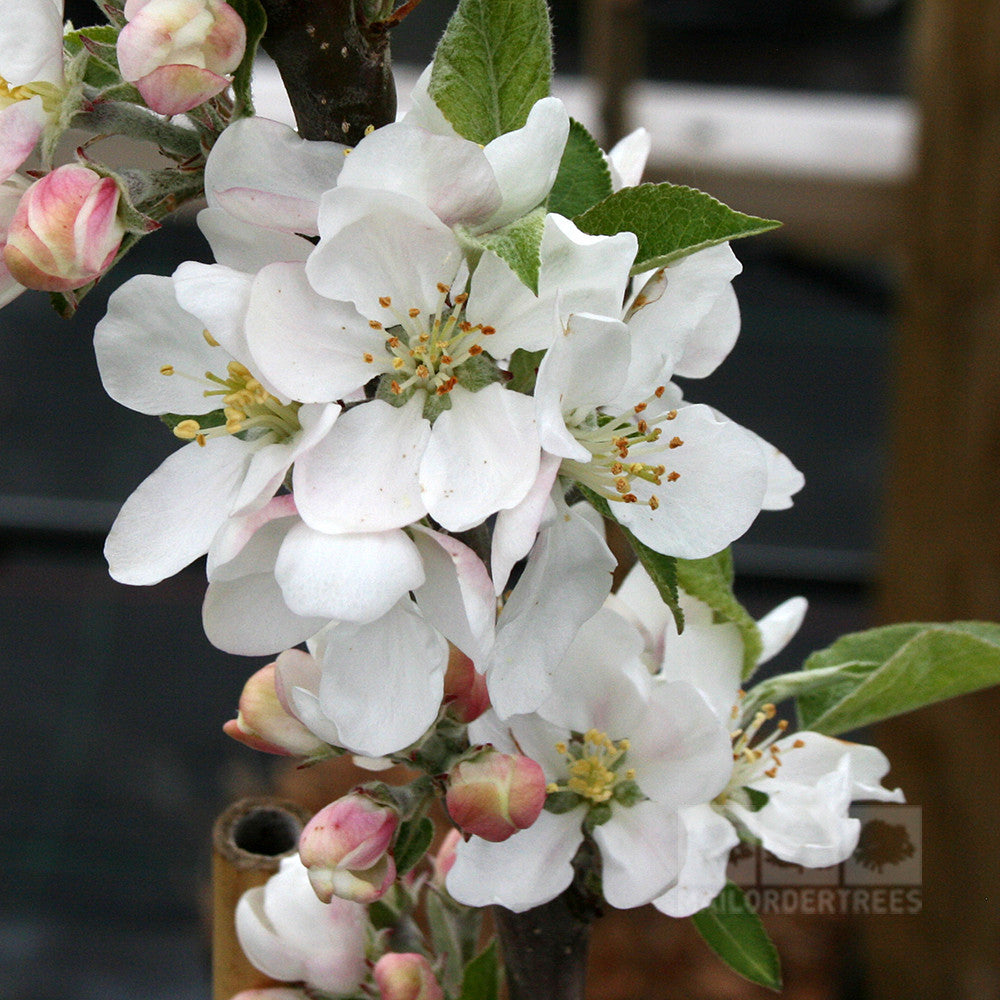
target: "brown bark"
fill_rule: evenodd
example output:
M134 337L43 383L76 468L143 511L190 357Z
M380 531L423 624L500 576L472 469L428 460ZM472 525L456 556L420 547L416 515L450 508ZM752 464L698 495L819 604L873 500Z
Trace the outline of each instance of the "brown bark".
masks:
M907 217L907 254L897 361L897 377L880 612L882 620L1000 619L1000 476L1000 397L997 390L1000 371L1000 6L989 0L920 0L913 45L916 93L922 120L918 167ZM920 916L869 918L865 927L874 1000L911 996L985 1000L1000 997L1000 800L983 783L991 754L1000 743L1000 694L991 690L880 726L876 739L893 761L893 778L923 810L924 891Z
M387 25L367 22L361 10L362 0L320 0L311 3L300 0L262 0L269 23L261 45L277 65L291 101L299 133L307 139L336 141L352 145L361 140L368 126L379 127L395 120L396 96L392 75Z

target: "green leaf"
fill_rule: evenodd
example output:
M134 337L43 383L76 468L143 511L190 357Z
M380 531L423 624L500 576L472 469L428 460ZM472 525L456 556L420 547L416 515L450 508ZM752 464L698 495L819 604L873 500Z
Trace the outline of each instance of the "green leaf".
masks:
M751 981L777 991L781 990L781 974L779 957L758 915L749 907L741 890L730 882L709 906L692 917L693 923L711 949L738 974Z
M826 670L831 673L823 687L798 697L800 728L836 735L937 702L1000 683L1000 624L981 622L956 622L948 624L911 623L886 626L844 636L827 649L811 655L804 665L803 671Z
M612 194L613 190L610 171L600 147L584 126L571 118L568 137L557 175L548 200L548 210L572 219Z
M642 543L625 526L619 525L620 529L657 588L663 600L671 610L678 632L682 632L684 625L684 615L679 603L677 568L678 560L674 557L661 554ZM579 483L577 487L585 498L606 518L614 520L609 504L603 497Z
M461 938L457 921L463 919L468 915L458 912L442 898L438 892L431 890L426 893L425 906L433 947L433 953L444 960L442 984L450 996L458 987L462 981L463 961Z
M500 135L523 126L534 103L549 94L552 71L551 27L545 0L460 0L435 53L428 93L462 137L484 145Z
M713 556L696 560L677 559L677 582L682 589L692 596L708 604L720 619L735 623L740 630L744 645L744 662L742 675L744 679L750 676L755 670L763 649L762 639L756 622L736 599L732 587L734 576L731 550L728 548Z
M499 993L499 968L495 940L482 952L470 961L465 968L459 1000L497 1000Z
M231 4L243 20L246 30L246 45L243 57L233 76L233 90L235 99L234 118L254 115L251 91L252 72L258 46L267 26L266 14L260 0L232 0Z
M398 876L401 877L411 870L425 855L433 839L434 829L432 821L426 815L417 819L401 823L393 853Z
M540 264L540 246L544 229L545 209L541 207L501 229L483 236L471 238L471 242L480 248L490 250L505 261L529 289L537 294L537 287Z
M592 235L612 235L625 230L636 234L639 246L632 274L660 267L701 249L733 239L762 233L777 227L779 223L736 212L709 195L685 186L648 183L617 191L573 220L580 229Z
M511 378L507 385L509 389L529 395L533 394L539 366L545 354L544 350L531 352L518 348L512 355L509 363Z

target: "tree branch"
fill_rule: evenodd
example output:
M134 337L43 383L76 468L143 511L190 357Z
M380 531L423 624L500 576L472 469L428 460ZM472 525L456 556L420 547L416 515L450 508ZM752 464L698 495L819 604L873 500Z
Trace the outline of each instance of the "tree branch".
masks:
M395 120L396 98L392 76L388 33L376 23L370 24L359 9L362 0L261 0L269 21L261 46L275 60L290 98L300 135L307 139L337 141L353 145L360 141L369 125L377 128Z

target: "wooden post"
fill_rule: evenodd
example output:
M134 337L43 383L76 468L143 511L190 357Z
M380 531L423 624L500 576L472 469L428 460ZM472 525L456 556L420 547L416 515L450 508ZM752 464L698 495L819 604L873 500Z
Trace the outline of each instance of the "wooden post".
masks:
M630 85L642 76L645 61L642 5L636 0L588 0L583 9L584 42L583 53L586 72L597 88L602 146L609 148L629 131L628 100Z
M918 0L913 44L914 86L923 124L917 172L906 217L906 267L901 308L880 604L881 620L1000 619L1000 5L992 0ZM993 763L1000 741L1000 693L993 691L944 704L879 727L876 740L893 762L892 777L923 810L923 909L918 917L867 917L865 929L873 1000L897 1000L901 997L994 1000L1000 996L1000 813Z
M213 832L213 1000L229 1000L241 990L275 985L275 981L255 969L244 956L236 935L234 917L237 903L246 890L263 884L279 868L281 859L297 851L299 835L311 814L295 804L276 799L241 799L223 812L217 820Z

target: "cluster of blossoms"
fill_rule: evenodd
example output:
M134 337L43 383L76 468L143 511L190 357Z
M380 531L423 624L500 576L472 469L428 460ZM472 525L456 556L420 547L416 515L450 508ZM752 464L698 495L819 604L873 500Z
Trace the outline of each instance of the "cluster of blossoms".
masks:
M128 84L134 84L137 101L146 105L132 121L138 136L154 129L155 114L170 116L192 110L225 90L244 55L246 36L243 21L229 5L219 0L127 0L120 12L125 25L112 46L114 67L102 64L114 78L101 89L88 82L88 35L76 57L64 45L65 36L74 34L71 25L64 26L62 0L0 0L0 307L28 288L62 293L89 285L109 268L133 222L125 210L126 190L109 169L84 161L51 166L56 141L67 128L90 126L86 116L99 113L101 125L94 132L114 131ZM196 132L182 128L187 133L186 154L198 148Z

